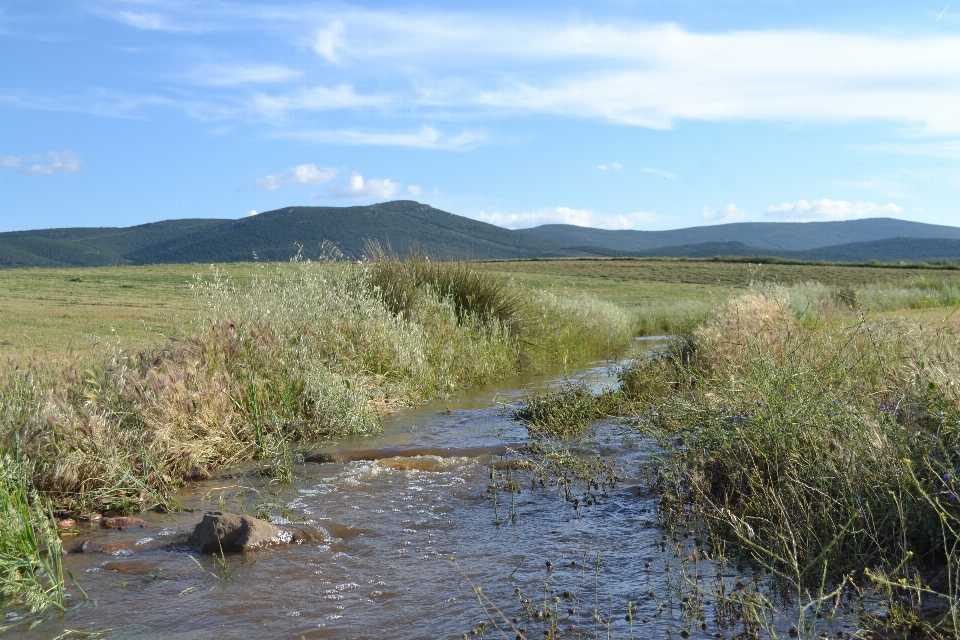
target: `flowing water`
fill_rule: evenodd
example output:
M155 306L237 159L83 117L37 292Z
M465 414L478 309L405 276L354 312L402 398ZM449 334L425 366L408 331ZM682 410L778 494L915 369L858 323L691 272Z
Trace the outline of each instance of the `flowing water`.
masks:
M496 471L497 499L494 503L491 475L504 446L523 445L528 434L509 409L522 399L524 391L556 384L547 378L517 378L500 390L484 389L388 418L383 436L339 443L325 448L347 461L298 465L293 485L271 485L252 472L210 479L184 491L177 499L195 512L142 515L148 526L119 532L93 528L64 544L69 550L83 540L130 546L112 553L68 554L63 561L90 598L84 601L77 586L69 587L76 606L64 616L46 620L33 631L13 629L27 637L52 637L68 629L87 631L114 629L106 637L155 638L433 638L542 636L551 629L560 638L666 637L686 629L696 637L712 637L680 603L685 588L677 558L693 552L696 541L681 534L668 539L656 523L656 499L643 489L642 470L651 453L626 427L613 422L599 424L596 434L578 446L577 455L587 460L615 460L622 480L592 500L582 485L570 490L582 502L578 510L548 477L542 487L535 473L507 468ZM227 554L224 562L190 551L183 543L204 510L269 510L273 522L304 521L327 527L333 539L243 554ZM597 386L616 384L611 370L599 365L583 374ZM701 561L686 565L713 577L717 570ZM488 613L506 634L493 629ZM495 610L496 606L513 625L513 630ZM627 620L629 602L634 607L632 621ZM503 486L513 480L513 492Z

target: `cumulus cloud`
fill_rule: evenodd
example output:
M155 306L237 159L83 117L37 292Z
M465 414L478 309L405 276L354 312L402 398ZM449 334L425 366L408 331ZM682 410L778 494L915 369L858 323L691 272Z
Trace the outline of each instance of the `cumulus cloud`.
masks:
M615 162L609 165L603 164L596 166L600 171L604 171L611 170L616 171L622 169L622 164Z
M412 185L408 185L407 190L411 196L417 197L421 195L423 191L420 186Z
M258 212L255 210L250 210L246 215L246 217L250 217L258 215Z
M770 205L763 216L772 219L797 222L818 221L845 220L877 216L899 215L904 210L899 206L893 203L882 205L867 201L851 202L839 200L822 199L810 202L805 200L800 200L795 203L783 203L779 205Z
M655 168L647 167L640 170L643 172L648 173L659 176L666 179L674 180L679 179L677 175L670 172Z
M317 142L333 144L381 146L400 146L427 149L464 150L476 147L486 141L486 136L481 133L466 131L454 136L445 135L429 125L424 125L419 131L404 133L376 132L349 130L321 131L304 131L292 133L285 136Z
M288 81L300 76L301 72L281 65L267 64L245 64L223 65L206 64L196 67L185 77L194 83L209 86L233 86L252 83L266 83Z
M719 222L726 223L744 220L748 217L748 213L731 203L722 208L717 210L713 210L707 207L702 208L702 219L706 222Z
M314 163L296 166L278 175L269 175L256 181L254 187L269 191L273 191L282 186L296 185L317 184L328 182L336 177L338 173L337 168L324 167L319 169Z
M0 166L7 167L22 167L21 171L25 173L38 174L73 173L80 169L82 162L81 157L72 151L66 150L61 152L51 151L46 154L41 154L29 156L6 156L0 157Z
M515 229L532 227L547 224L566 224L578 226L608 229L634 229L640 225L650 223L656 220L655 214L644 212L637 212L628 214L600 215L591 210L585 209L576 209L565 207L558 207L551 209L545 209L531 212L506 214L501 212L481 212L477 217L482 221L508 228Z
M398 193L400 185L388 179L381 179L373 178L365 180L360 173L354 172L346 185L332 184L326 189L330 198L338 198L360 199L365 198L392 198Z

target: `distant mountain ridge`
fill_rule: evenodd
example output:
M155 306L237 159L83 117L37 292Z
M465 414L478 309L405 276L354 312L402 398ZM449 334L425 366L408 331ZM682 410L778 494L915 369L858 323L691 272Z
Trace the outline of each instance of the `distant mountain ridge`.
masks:
M593 256L682 257L742 256L856 262L960 259L960 228L883 218L838 222L789 223L739 223L663 231L613 231L562 225L550 225L515 231L445 212L414 201L395 201L366 206L340 207L287 207L240 219L179 219L121 228L70 228L0 233L0 268L87 266L289 260L302 248L304 257L317 258L322 242L334 243L348 258L361 257L367 240L375 240L401 254L420 249L437 258L503 259Z
M665 247L711 243L739 242L754 248L782 251L801 251L821 247L896 238L960 239L960 227L927 224L888 218L869 218L847 221L797 223L793 222L735 223L660 231L608 230L579 227L572 225L544 225L521 231L568 246L588 247L592 246L628 252L644 252Z

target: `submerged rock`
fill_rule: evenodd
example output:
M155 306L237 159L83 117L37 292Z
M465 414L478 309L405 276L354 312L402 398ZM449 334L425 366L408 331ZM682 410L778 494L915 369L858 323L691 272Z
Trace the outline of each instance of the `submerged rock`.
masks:
M142 529L145 525L145 521L140 518L134 517L109 517L101 520L102 527L112 529L120 529L138 526Z
M282 528L260 519L249 516L222 512L207 512L200 523L196 525L193 533L188 540L188 544L202 552L237 551L244 552L282 544L297 544L316 539L329 539L329 534L321 530L308 527L292 529Z

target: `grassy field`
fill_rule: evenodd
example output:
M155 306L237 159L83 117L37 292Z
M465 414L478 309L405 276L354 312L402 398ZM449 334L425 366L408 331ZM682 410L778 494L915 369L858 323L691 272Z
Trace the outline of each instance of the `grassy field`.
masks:
M159 265L161 266L0 270L0 357L35 355L45 359L88 350L95 345L118 342L123 348L138 349L156 346L165 336L177 334L180 324L197 316L198 304L188 288L195 274L211 274L210 265ZM239 282L246 282L258 268L255 264L240 263L220 267Z
M46 359L87 351L93 346L118 344L125 349L150 348L162 342L165 336L177 334L182 323L196 317L199 307L188 286L195 276L213 273L209 264L63 269L0 270L0 358L32 355ZM791 284L815 281L833 287L860 287L868 284L897 285L938 281L960 283L960 273L943 271L809 265L758 265L701 261L609 259L562 259L479 262L476 266L514 279L523 286L565 294L586 292L640 315L656 308L664 316L676 315L679 306L702 310L715 307L753 282ZM240 285L264 268L249 262L216 266ZM637 330L646 333L670 328L669 323L658 329L654 322L646 331L642 325Z

